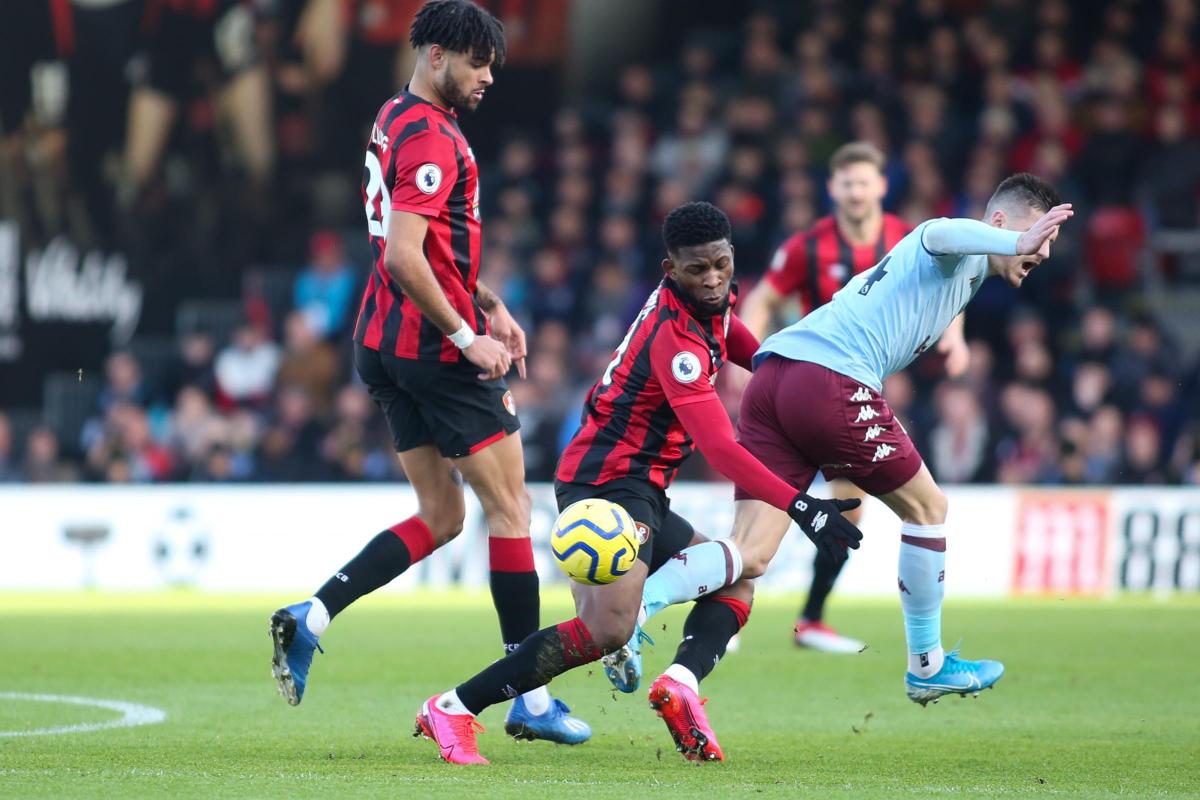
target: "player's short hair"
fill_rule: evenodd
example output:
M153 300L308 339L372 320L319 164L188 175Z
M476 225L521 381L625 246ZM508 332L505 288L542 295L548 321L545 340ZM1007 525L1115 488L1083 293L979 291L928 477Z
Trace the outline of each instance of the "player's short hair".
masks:
M881 150L873 144L863 141L855 141L840 146L831 156L829 166L831 173L858 163L865 163L873 165L882 173L886 164L886 158Z
M417 13L410 32L410 43L415 48L436 43L447 50L463 53L469 52L474 58L485 62L490 61L498 67L503 65L506 54L506 45L502 23L496 17L469 0L430 0Z
M1018 173L1005 178L999 185L988 202L986 211L990 214L997 206L1016 203L1025 205L1037 211L1044 213L1061 203L1061 197L1055 188L1048 182L1030 173Z
M724 212L713 204L702 201L686 203L675 208L666 217L662 226L662 237L668 253L675 253L682 247L698 245L723 240L730 240L732 233L730 221Z

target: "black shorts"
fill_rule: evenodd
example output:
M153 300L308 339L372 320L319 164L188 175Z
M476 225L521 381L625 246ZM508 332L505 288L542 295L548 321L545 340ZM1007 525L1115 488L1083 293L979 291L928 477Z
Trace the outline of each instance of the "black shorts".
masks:
M638 558L647 564L652 574L674 555L689 546L695 534L692 525L669 508L669 499L661 489L643 480L634 478L623 478L601 484L571 483L555 480L555 493L559 511L576 502L587 499L605 499L622 506L639 527L644 527L645 539L639 546Z
M511 394L503 378L487 381L478 379L479 369L465 360L458 363L449 363L400 358L368 348L355 342L355 365L370 394L385 415L397 453L433 443L446 458L464 457L518 430L520 426Z

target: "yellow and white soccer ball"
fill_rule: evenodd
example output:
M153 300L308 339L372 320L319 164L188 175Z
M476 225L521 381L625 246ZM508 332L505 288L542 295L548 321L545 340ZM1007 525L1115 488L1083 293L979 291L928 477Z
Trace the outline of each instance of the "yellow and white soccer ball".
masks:
M632 567L637 557L639 546L639 537L634 521L621 505L602 499L586 499L571 504L558 516L551 533L551 547L556 563L572 579L582 584L601 585L616 581Z

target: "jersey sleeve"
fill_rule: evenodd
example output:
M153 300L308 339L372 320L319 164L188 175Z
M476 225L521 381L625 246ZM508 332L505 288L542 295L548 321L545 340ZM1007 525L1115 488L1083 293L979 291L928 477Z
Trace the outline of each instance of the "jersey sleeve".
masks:
M764 279L781 295L789 295L797 291L807 278L808 266L805 251L805 236L801 234L790 237L776 250Z
M669 325L662 325L655 334L650 346L651 371L662 387L665 396L672 407L702 400L710 396L715 396L715 390L709 376L711 364L711 356L708 348L699 337L684 333Z
M450 191L458 178L457 155L452 139L436 131L422 131L404 140L394 154L394 180L391 190L391 209L432 217L438 216L445 207Z

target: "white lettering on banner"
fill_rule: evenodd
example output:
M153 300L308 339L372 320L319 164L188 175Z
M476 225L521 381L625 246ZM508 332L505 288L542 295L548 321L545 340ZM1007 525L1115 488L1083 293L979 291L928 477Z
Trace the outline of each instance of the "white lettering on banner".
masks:
M1012 589L1019 593L1099 594L1112 586L1108 562L1110 533L1109 524L1108 494L1101 492L1046 492L1023 492L1018 499L1015 570Z
M223 486L198 484L142 487L98 486L2 486L0 492L4 523L0 525L0 590L70 590L90 585L99 590L154 590L182 584L204 591L302 591L334 574L376 532L417 511L416 497L408 485ZM1027 492L1004 487L948 487L948 530L969 531L947 550L947 592L950 597L996 597L1025 592L1102 592L1122 588L1162 592L1200 590L1200 489L1173 488ZM455 587L486 588L489 574L486 520L473 495L468 493L464 532L388 586L387 592ZM861 525L870 546L856 552L839 578L839 594L893 598L899 545L894 517L871 497ZM733 521L732 490L724 483L678 483L669 488L672 509L711 536L726 535ZM543 585L560 592L568 583L548 554L548 533L558 512L552 485L531 483L534 561ZM758 585L765 591L790 591L810 579L814 549L806 535L785 536L778 554ZM262 509L272 508L272 526L262 525ZM813 496L829 497L828 485L812 487Z
M122 254L104 255L97 251L86 252L81 258L75 246L62 237L56 237L41 251L31 251L26 258L26 304L31 319L36 321L111 322L110 340L114 346L123 346L135 331L142 310L143 290L139 283L127 277L127 262Z
M1116 551L1114 555L1119 588L1135 591L1151 591L1162 594L1178 591L1200 591L1200 489L1189 494L1162 494L1157 490L1130 489L1117 495L1113 514L1116 528Z

